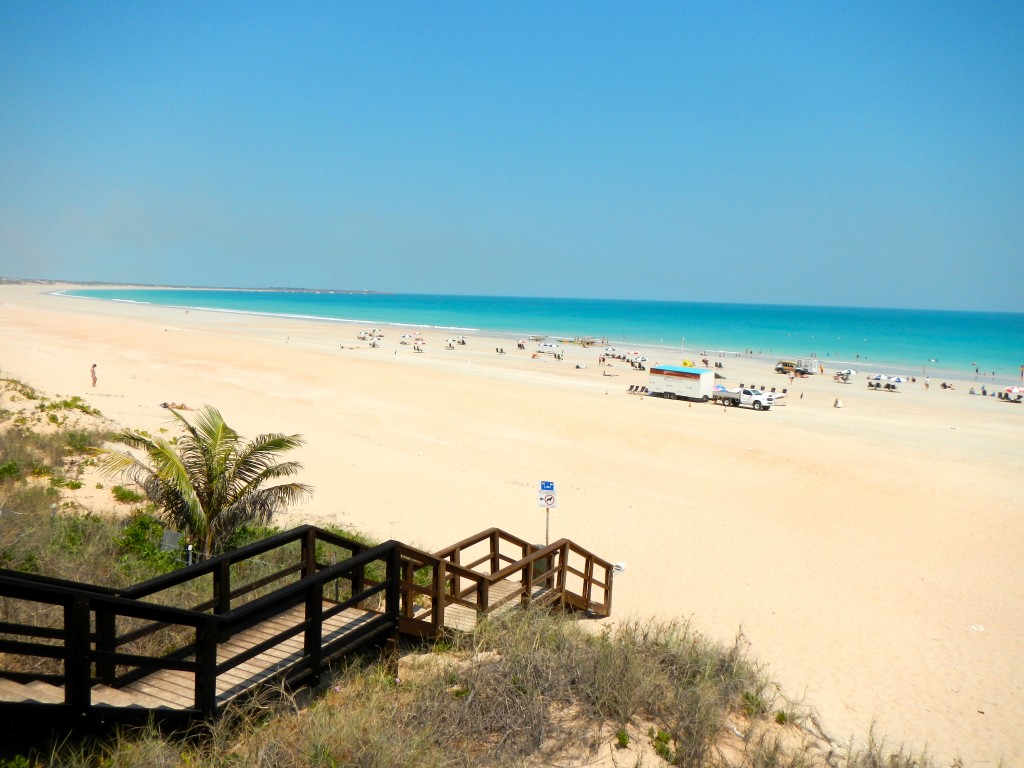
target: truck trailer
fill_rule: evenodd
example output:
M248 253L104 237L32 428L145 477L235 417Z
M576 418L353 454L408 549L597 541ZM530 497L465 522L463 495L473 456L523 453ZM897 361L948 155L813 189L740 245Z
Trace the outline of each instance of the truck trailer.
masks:
M650 395L663 397L669 399L688 399L706 402L713 397L715 384L714 371L710 369L664 365L650 367L648 390Z

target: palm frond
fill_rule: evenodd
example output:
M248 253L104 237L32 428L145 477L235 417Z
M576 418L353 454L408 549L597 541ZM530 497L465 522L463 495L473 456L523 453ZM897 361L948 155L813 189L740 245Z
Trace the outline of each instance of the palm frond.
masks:
M151 439L137 432L126 431L117 438L131 450L144 454L145 461L129 451L105 450L100 467L109 474L123 474L142 487L148 498L159 506L165 520L201 544L204 554L213 554L239 526L252 522L269 523L275 513L312 494L311 486L293 482L268 487L268 482L297 474L302 465L296 461L280 462L281 454L305 444L301 436L276 433L262 434L243 446L241 437L227 425L219 411L211 406L203 406L192 424L177 409L168 409L186 433L174 445L162 438Z

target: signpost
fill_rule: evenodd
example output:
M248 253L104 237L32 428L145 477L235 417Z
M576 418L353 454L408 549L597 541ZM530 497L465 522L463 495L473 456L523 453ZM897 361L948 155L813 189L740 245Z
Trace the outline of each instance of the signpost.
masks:
M545 508L546 512L546 536L545 545L547 546L550 542L550 510L557 507L557 494L555 488L555 483L551 481L541 481L538 499L538 506Z

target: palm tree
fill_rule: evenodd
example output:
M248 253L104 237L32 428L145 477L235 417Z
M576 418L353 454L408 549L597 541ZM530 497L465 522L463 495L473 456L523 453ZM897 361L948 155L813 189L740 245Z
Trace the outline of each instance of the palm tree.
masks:
M168 409L187 432L173 444L162 437L152 438L127 429L118 436L118 441L145 454L144 461L131 452L105 449L99 466L106 475L123 475L140 486L150 500L158 506L166 523L191 537L205 558L221 552L235 529L252 522L269 524L274 513L313 493L310 486L294 482L264 487L268 481L293 475L303 466L297 462L279 462L278 455L304 444L300 435L262 434L245 444L240 436L226 424L220 412L212 406L203 406L192 425L175 407Z

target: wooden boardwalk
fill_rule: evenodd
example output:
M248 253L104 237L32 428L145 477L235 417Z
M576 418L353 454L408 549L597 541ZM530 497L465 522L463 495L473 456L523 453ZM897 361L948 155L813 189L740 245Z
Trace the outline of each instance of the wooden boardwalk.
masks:
M217 676L216 698L218 708L301 662L305 654L302 635L294 635L253 658ZM160 670L119 690L123 693L135 694L174 709L188 709L193 706L195 687L195 674L177 670ZM302 606L298 606L241 632L218 645L217 653L218 666L226 662L267 640L300 624L304 619ZM372 612L355 609L347 609L324 623L322 642L325 643L345 637L377 615ZM329 609L333 604L325 603L324 608Z
M132 712L172 718L216 715L227 703L273 681L317 680L326 664L361 645L393 640L402 632L428 638L450 631L473 631L481 617L528 604L556 604L608 616L611 605L611 565L565 539L542 549L494 528L432 555L392 541L373 548L307 525L255 545L120 591L0 570L0 602L12 617L24 603L27 615L63 616L62 627L0 621L0 716L34 715L42 706L77 722L94 715L105 720ZM154 602L154 596L198 579L212 579L212 599L194 608L175 608ZM176 627L177 647L160 656L141 655L135 644L156 632ZM57 660L61 673L23 673L10 663L19 658Z

